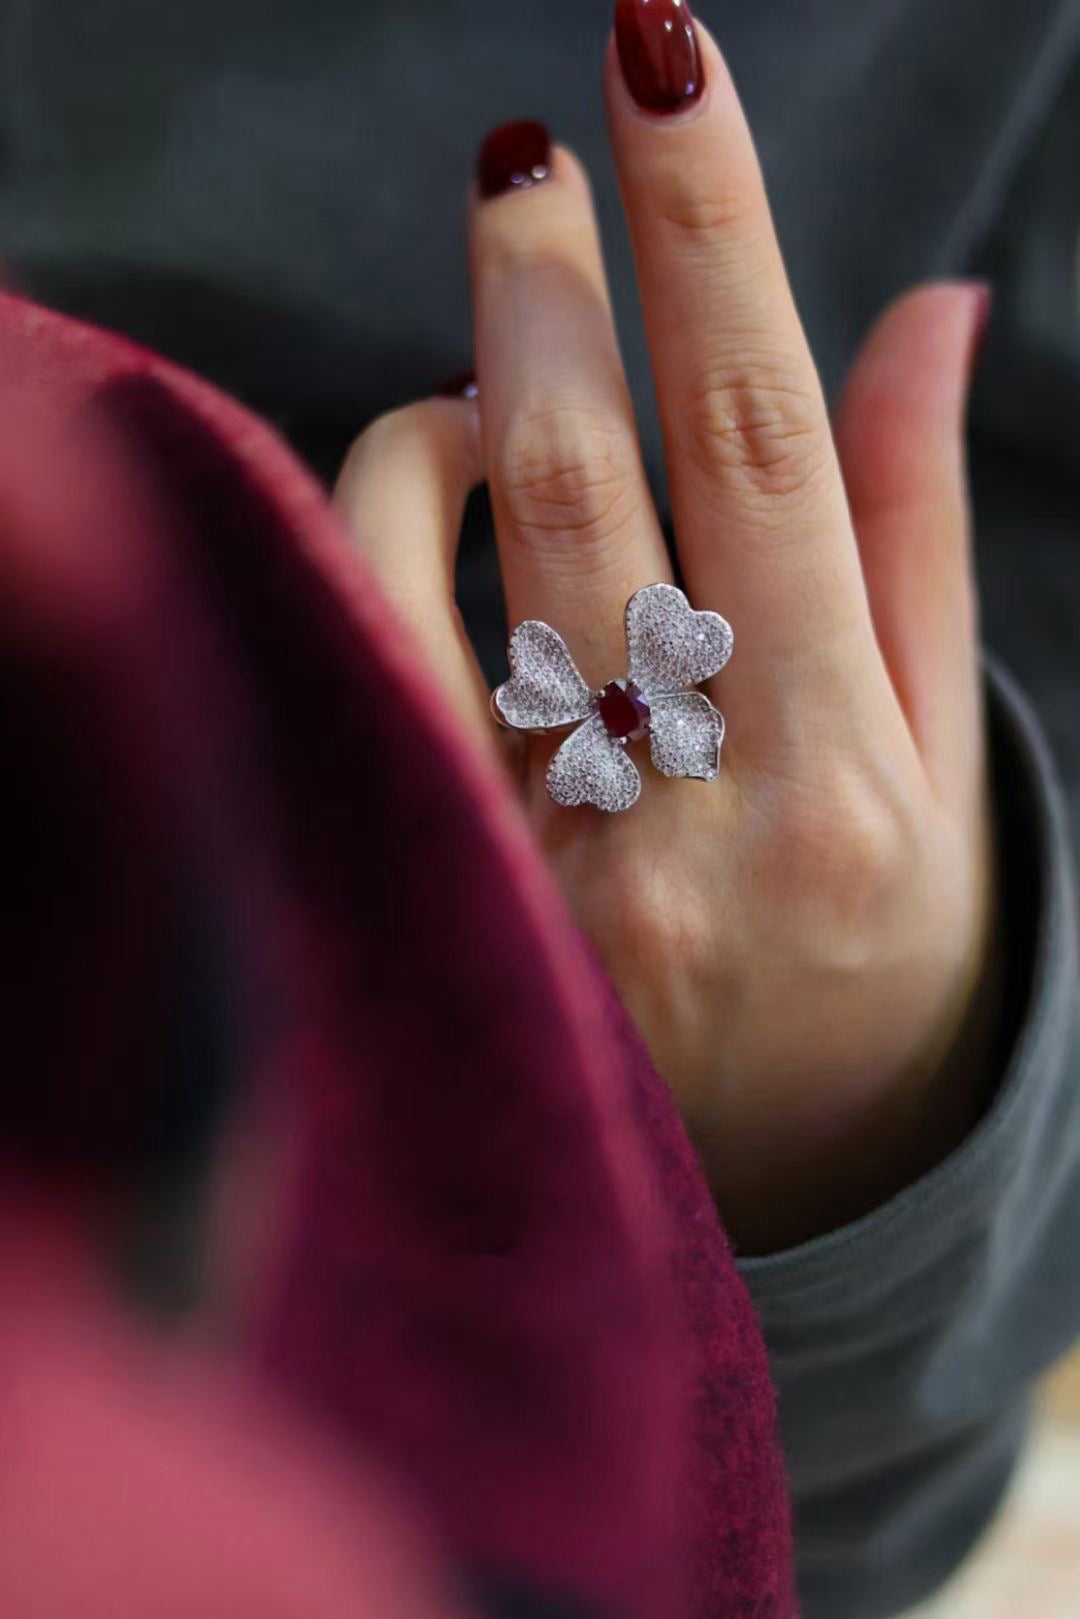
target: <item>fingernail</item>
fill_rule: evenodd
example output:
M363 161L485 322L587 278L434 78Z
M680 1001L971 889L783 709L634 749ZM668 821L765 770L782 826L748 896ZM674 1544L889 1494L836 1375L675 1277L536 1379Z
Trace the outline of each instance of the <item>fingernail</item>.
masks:
M704 74L696 28L687 0L617 0L615 11L616 46L624 78L632 97L646 112L671 115L696 103L704 89Z
M455 374L450 377L434 390L434 396L452 399L477 399L479 390L475 373L471 370Z
M531 121L520 121L501 126L489 134L482 147L477 160L477 180L482 197L491 198L516 189L527 189L546 180L551 173L552 147L549 132L543 124Z

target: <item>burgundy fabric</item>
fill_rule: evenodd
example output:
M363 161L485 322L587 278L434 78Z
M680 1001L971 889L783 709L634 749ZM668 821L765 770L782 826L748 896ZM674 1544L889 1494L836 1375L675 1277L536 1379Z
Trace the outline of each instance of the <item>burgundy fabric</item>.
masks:
M4 857L21 931L2 920L2 1016L19 1034L5 1155L89 1230L151 1150L160 1150L194 1076L174 1056L194 959L212 972L230 1053L231 1140L261 1142L249 1183L236 1170L221 1247L230 1253L235 1333L217 1349L223 1363L356 1463L398 1481L453 1567L508 1576L628 1619L787 1619L794 1612L786 1499L763 1343L671 1100L534 852L508 789L461 737L436 686L343 537L321 491L268 429L201 382L122 342L5 298L0 303L0 513L0 736L21 809L21 839ZM141 1505L140 1537L154 1537L153 1480Z
M208 1356L167 1351L118 1314L88 1271L79 1235L10 1185L2 1201L3 1226L0 1242L0 1610L6 1619L349 1619L481 1619L447 1582L443 1550L408 1500L370 1460L317 1444L286 1414L255 1398L240 1376Z

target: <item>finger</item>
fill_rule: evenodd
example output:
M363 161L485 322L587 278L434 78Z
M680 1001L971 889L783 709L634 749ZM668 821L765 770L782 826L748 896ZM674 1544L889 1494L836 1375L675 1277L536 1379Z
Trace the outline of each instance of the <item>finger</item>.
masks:
M610 309L602 256L587 181L576 161L563 150L552 151L540 125L497 131L484 148L471 210L472 275L485 463L490 486L510 621L541 618L561 631L590 684L599 685L626 672L623 613L629 597L644 585L670 578L669 563L644 474ZM506 189L507 175L520 172L543 175L541 183Z
M482 480L478 411L474 402L432 399L378 418L355 442L345 462L333 499L347 526L400 616L412 626L443 688L472 732L490 742L492 728L486 687L460 621L455 602L454 571L464 507L470 490Z
M981 773L976 604L972 565L964 428L971 374L990 306L986 287L954 284L924 287L899 300L879 321L856 361L837 414L836 430L877 636L891 679L931 776L948 795L969 794Z
M719 608L734 624L740 650L724 679L726 693L738 689L740 704L803 705L815 682L840 668L847 684L852 666L863 671L872 638L859 562L823 395L785 273L750 132L722 57L704 31L695 29L683 0L619 0L608 66L608 95L614 148L636 261L664 431L679 555L697 605Z

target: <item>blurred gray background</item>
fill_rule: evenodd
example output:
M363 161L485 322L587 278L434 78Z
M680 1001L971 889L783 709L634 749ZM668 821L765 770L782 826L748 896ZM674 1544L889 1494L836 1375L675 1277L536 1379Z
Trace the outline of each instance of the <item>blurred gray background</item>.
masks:
M277 422L322 475L330 478L350 437L376 412L424 392L469 361L469 323L462 198L476 146L489 127L510 117L539 116L584 156L596 183L623 338L652 476L662 503L663 474L629 260L604 133L599 68L611 11L608 0L197 0L173 7L131 0L6 0L0 10L0 247L16 282L58 307L127 331L221 383ZM1077 259L1080 224L1080 3L1053 0L701 0L698 10L728 52L757 133L793 280L827 385L834 390L862 333L886 300L910 283L935 274L987 274L997 286L997 306L975 396L972 442L986 634L1037 699L1068 782L1075 830L1080 826L1080 324ZM502 633L486 509L474 503L462 563L462 590L486 660L497 670Z

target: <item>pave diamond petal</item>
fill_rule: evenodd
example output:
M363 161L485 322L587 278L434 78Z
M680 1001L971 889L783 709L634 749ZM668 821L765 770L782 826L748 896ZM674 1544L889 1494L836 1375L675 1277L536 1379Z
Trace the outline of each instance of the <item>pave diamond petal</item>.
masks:
M610 737L601 717L594 714L563 742L549 765L547 780L550 796L559 806L568 807L591 804L608 813L616 813L629 809L636 803L641 791L641 779L637 769L620 743Z
M626 618L630 677L651 702L658 696L682 692L713 677L726 665L732 653L734 637L730 625L717 612L694 612L683 592L671 584L656 584L638 591L629 601Z
M534 731L556 728L579 721L591 712L596 699L578 671L564 640L553 628L540 621L525 621L514 631L509 647L511 678L495 692L494 701L497 711L507 725L519 730Z
M655 768L666 776L676 778L693 778L712 782L718 775L720 749L724 738L725 724L723 717L702 693L693 692L661 699L653 701L650 735L651 756Z

